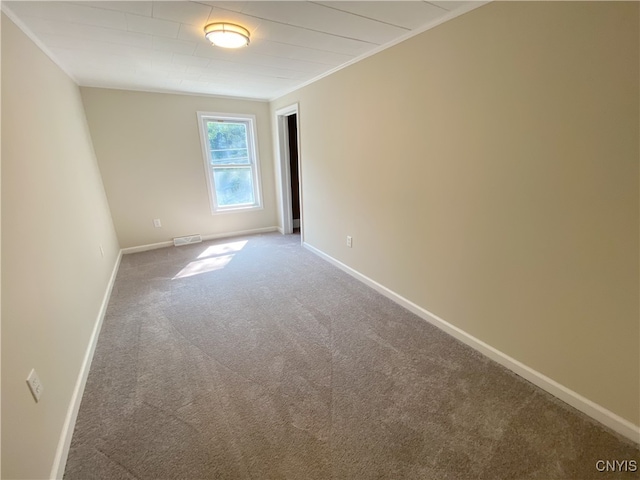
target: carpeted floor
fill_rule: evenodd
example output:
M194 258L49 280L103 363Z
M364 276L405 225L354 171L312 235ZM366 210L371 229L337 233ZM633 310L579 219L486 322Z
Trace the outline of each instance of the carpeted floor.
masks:
M595 468L597 460L640 460L637 447L413 315L301 247L299 237L267 234L124 255L99 339L77 421L65 474L65 479L438 479L579 479L638 478L638 473L601 473Z

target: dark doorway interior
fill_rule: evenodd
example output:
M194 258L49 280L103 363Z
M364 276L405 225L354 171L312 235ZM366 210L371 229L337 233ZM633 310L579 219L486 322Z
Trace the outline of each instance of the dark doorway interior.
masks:
M292 209L293 226L294 232L299 232L300 228L300 205L299 182L298 153L297 128L297 115L294 114L287 117L288 130L290 169Z

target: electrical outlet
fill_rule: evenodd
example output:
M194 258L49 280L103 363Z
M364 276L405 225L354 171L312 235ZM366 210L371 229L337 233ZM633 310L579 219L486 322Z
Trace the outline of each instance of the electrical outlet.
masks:
M163 225L161 225L161 220L159 219L154 219L153 221L154 227L159 228Z
M33 368L27 377L26 381L30 389L35 401L38 402L42 394L43 390L43 386L37 374Z
M350 236L345 237L347 238L346 241L347 247L351 248L352 246L352 237Z

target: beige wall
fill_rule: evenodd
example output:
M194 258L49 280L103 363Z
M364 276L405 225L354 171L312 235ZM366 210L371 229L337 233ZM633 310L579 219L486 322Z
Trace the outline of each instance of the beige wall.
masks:
M635 424L640 424L639 291L639 54L638 3L513 2L488 4L273 102L271 111L299 101L305 236L307 242L481 340ZM353 249L346 248L345 235L353 235Z
M0 273L1 271L1 254L2 250L1 245L1 216L2 204L1 197L2 199L1 190L1 150L2 146L1 141L2 136L1 133L2 116L0 113ZM2 356L1 352L2 350L1 346L2 336L2 309L1 300L2 288L1 273L0 275L0 373L2 368ZM0 400L0 479L2 475L2 454L1 456L2 448L2 437L1 432L2 428L1 407L1 397ZM0 51L1 53L2 35L2 22L0 17ZM1 90L2 77L1 73L2 65L0 60L0 92ZM1 110L2 96L0 93L0 112ZM1 391L1 373L0 375L0 393Z
M98 160L120 244L123 248L163 242L178 236L198 233L205 235L272 227L277 225L272 154L271 129L268 103L197 96L148 93L90 88L81 88L82 96ZM262 180L264 209L256 211L212 215L207 188L204 163L196 115L197 111L252 114L257 117L257 137ZM155 228L152 221L157 218L161 220L163 228Z
M119 249L88 131L78 87L62 72L3 14L2 19L2 301L2 478L48 478L71 398ZM24 382L32 367L36 368L44 387L43 395L37 405ZM103 259L99 249L101 243L106 253Z

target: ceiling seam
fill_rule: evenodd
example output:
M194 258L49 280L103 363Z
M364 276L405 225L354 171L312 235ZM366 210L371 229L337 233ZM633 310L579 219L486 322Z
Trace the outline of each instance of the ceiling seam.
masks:
M451 11L441 6L425 0L423 0L423 2L435 7L446 11Z
M356 54L348 54L340 52L333 51L331 50L327 50L316 48L295 44L284 42L272 40L266 40L273 43L275 43L296 47L315 51L347 56L352 57L356 56L354 55Z
M129 33L137 35L145 35L145 36L162 38L184 42L193 42L190 40L186 40L176 37L164 35L160 35L132 30L129 30L127 21L127 29L123 29L109 26L93 25L71 20L62 20L52 19L30 15L24 15L19 18L34 19L39 21L56 22L61 21L73 25L93 29L103 29L121 33ZM181 23L167 20L162 20L180 25L184 25ZM151 19L151 17L136 15L143 18ZM65 35L58 33L53 33L57 35ZM102 10L109 11L106 8ZM183 24L187 26L191 24Z
M246 16L257 19L274 23L291 27L323 34L360 42L369 44L379 46L380 44L373 42L356 38L341 35L324 31L312 29L312 28L302 26L278 21L249 14L228 9L221 7L215 7L223 10L240 14ZM192 2L195 3L202 4L199 2Z
M207 68L212 61L218 61L231 63L237 65L244 65L252 67L267 68L275 68L280 70L299 73L303 74L314 75L314 72L284 67L276 67L268 65L263 65L255 63L250 63L228 59L224 59L184 54L176 52L167 52L160 50L152 49L145 47L131 47L153 52L171 53L173 60L173 55L179 54L207 60L209 63L206 67L202 67L195 65L185 65L171 61L171 65L175 65L198 68ZM276 76L263 73L259 74L254 73L250 75L258 75L271 78L290 79L288 80L294 79L289 77L276 77ZM90 50L77 49L66 47L54 47L54 49L59 49L72 51L77 50L85 52L90 52ZM262 54L254 54L267 57L276 58L282 58L286 60L296 60L285 57L281 57ZM303 60L297 60L303 62L314 63L321 65L335 66L330 64L325 64ZM131 58L126 55L120 54L109 54L118 57L127 58ZM122 44L104 41L105 44L118 45L122 45ZM235 73L247 73L238 71ZM131 67L136 69L139 67ZM130 47L129 45L124 45Z
M382 24L402 29L406 31L411 31L411 28L409 28L399 25L388 22L383 21L360 14L359 14L328 5L323 4L315 1L309 1L309 3L343 13L366 19L372 21Z

